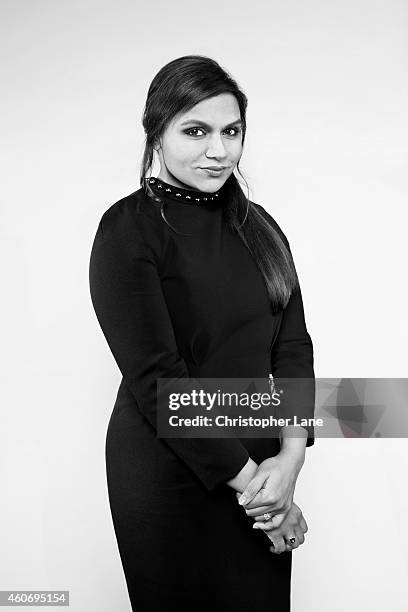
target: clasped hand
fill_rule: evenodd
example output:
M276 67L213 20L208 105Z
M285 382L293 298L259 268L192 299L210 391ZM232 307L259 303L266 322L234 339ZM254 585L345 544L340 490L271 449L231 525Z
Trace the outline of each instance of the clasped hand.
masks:
M293 502L291 508L278 528L271 529L267 530L262 527L257 527L263 530L272 543L273 547L270 551L277 554L295 549L305 542L304 534L308 531L308 527L301 511L295 502ZM294 538L294 543L290 542L291 538ZM252 526L256 527L257 523Z
M300 467L296 464L278 456L273 456L260 463L254 476L238 498L238 503L244 506L246 513L257 521L263 521L262 525L264 529L278 528L291 508L293 501L294 490ZM264 512L272 515L270 521L265 521Z
M267 459L260 464L255 474L242 493L236 493L238 501L244 508L247 515L255 519L254 528L262 529L271 541L273 546L270 551L277 554L295 549L304 542L304 534L308 529L306 522L299 507L293 501L294 488L301 466L295 462L288 461L286 457L276 456ZM267 511L271 516L270 520L266 521L264 515ZM290 542L291 537L295 537L295 543Z

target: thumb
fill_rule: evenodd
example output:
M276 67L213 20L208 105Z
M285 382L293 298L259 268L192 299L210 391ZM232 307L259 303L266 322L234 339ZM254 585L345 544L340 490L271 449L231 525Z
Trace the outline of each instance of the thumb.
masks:
M261 471L256 473L252 480L250 481L241 495L238 499L238 503L241 505L245 505L251 501L257 494L262 487L266 479L266 475Z

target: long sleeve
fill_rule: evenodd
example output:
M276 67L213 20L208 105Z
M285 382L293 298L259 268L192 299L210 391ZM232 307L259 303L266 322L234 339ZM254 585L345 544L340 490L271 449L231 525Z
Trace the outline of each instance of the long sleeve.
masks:
M287 306L283 312L281 326L271 354L271 365L274 378L295 378L304 379L290 390L290 398L288 394L282 404L284 412L279 415L285 418L296 416L299 418L310 418L314 417L315 395L314 361L312 340L306 328L301 291L298 289L292 293ZM314 445L314 426L306 426L308 433L306 447Z
M294 378L305 379L299 382L298 388L294 385L290 385L290 400L288 394L282 404L283 411L278 414L284 418L293 418L295 414L299 419L304 418L310 419L314 417L315 407L315 383L313 343L306 327L302 295L299 287L291 296L286 307L283 311L279 331L271 352L271 370L274 378ZM269 222L279 234L289 251L291 252L289 243L283 231L273 217L260 205L256 204L257 209ZM307 426L308 435L306 447L314 445L314 426Z
M137 407L157 432L157 378L190 378L186 362L179 353L172 323L162 289L159 273L160 249L160 238L154 221L142 212L128 212L114 206L103 213L92 246L89 268L89 277L91 297L97 318L111 351L127 385L136 401ZM243 468L249 457L248 451L238 438L164 438L165 442L180 459L190 468L209 491L232 478ZM190 387L198 388L191 382Z

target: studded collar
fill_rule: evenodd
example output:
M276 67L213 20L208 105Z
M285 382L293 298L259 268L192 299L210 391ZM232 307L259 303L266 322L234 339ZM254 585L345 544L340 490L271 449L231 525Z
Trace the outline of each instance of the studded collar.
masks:
M145 179L152 191L160 197L161 196L167 197L173 200L196 205L201 205L221 200L222 195L220 190L213 192L205 192L200 190L188 189L183 189L175 186L155 177L149 177Z

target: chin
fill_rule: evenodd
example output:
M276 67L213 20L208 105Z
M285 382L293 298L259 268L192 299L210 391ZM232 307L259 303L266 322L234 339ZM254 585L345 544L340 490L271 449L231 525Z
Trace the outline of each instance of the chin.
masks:
M225 176L219 177L209 177L202 175L198 169L194 171L194 174L187 176L183 177L181 176L177 178L187 189L189 188L207 192L209 193L213 193L217 191L222 187L226 180Z
M198 189L211 193L218 191L225 183L227 179L224 177L212 177L206 178L204 177L199 183Z

